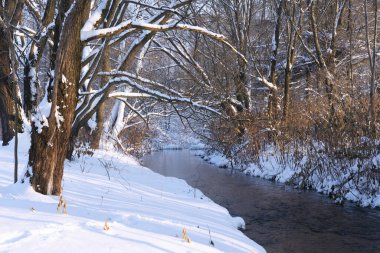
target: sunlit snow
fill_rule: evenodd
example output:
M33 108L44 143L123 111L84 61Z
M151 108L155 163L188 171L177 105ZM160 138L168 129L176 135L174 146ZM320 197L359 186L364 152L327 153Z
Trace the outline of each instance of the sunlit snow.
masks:
M13 176L13 144L0 148L0 252L199 252L266 252L263 248L245 236L237 227L244 224L241 218L232 218L226 209L215 204L198 190L190 187L185 181L174 178L167 178L139 165L133 158L109 151L98 151L91 157L83 157L73 162L66 162L62 196L67 206L67 214L57 213L59 196L46 196L38 194L27 184L12 184ZM20 168L25 167L29 140L23 135L21 139ZM191 239L190 244L182 239L182 230L186 228L186 235ZM211 239L214 246L209 243Z

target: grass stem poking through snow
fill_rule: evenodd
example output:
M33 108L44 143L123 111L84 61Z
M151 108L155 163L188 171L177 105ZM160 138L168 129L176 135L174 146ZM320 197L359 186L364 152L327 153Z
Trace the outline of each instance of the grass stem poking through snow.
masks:
M57 208L57 213L60 213L62 210L62 214L68 214L67 209L67 204L66 199L65 201L62 195L60 195L59 202Z
M110 228L108 224L108 220L109 219L105 220L105 225L104 223L103 229L104 231L108 231Z
M183 228L182 233L182 239L187 242L190 243L191 243L191 241L189 237L187 235L186 228Z

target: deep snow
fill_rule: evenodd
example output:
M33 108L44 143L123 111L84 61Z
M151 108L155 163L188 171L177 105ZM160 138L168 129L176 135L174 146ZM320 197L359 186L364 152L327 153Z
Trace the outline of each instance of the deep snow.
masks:
M245 236L237 227L245 224L241 218L231 217L226 209L214 203L198 190L191 187L183 180L164 177L140 165L133 158L110 151L97 151L92 157L86 156L72 162L67 162L65 168L62 197L67 204L67 214L57 213L59 196L46 196L35 193L28 184L13 184L13 141L8 147L0 147L0 252L200 252L266 252L263 248ZM20 168L25 167L29 140L23 135L20 142ZM190 238L190 244L182 239L183 229L186 229L186 236ZM214 246L209 243L211 239Z

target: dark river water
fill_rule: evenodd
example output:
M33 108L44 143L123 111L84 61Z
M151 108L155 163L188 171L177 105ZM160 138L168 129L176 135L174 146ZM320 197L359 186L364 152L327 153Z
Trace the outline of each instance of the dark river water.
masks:
M268 253L359 253L380 253L380 210L356 207L352 204L345 204L345 206L338 206L325 196L314 192L297 190L284 184L275 183L262 179L251 177L238 172L233 172L229 169L222 169L209 164L198 157L192 155L191 151L187 150L171 151L167 150L153 153L144 157L143 164L154 171L163 175L184 179L192 186L199 189L215 202L227 208L232 216L240 216L246 221L246 228L243 232L265 248Z

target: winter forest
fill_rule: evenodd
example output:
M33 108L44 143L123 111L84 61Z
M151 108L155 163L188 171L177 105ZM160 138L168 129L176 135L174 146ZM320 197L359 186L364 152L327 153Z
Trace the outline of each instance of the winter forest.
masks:
M0 149L0 252L330 252L380 252L380 104L378 82L380 77L379 52L379 2L374 0L41 0L0 0L0 137L3 145ZM297 200L291 200L295 213L324 199L316 220L330 222L317 227L336 227L338 232L327 240L324 248L312 236L291 244L289 239L307 233L300 228L280 243L281 226L270 227L268 234L258 225L270 215L263 206L259 218L252 218L258 210L249 208L259 202L254 195L264 195L259 188L248 192L246 184L273 188L265 203L271 200L276 211L284 199L303 195L311 204L299 204ZM230 206L223 185L248 196L237 203L242 212ZM196 162L206 167L197 170L191 180L187 167ZM183 178L186 182L160 176L143 167L140 163L165 176ZM200 187L205 184L217 185L221 190ZM366 239L357 239L364 229L368 235ZM353 222L364 227L350 230ZM288 197L272 196L277 191ZM40 246L31 244L31 239L37 241ZM83 238L78 240L70 231Z

